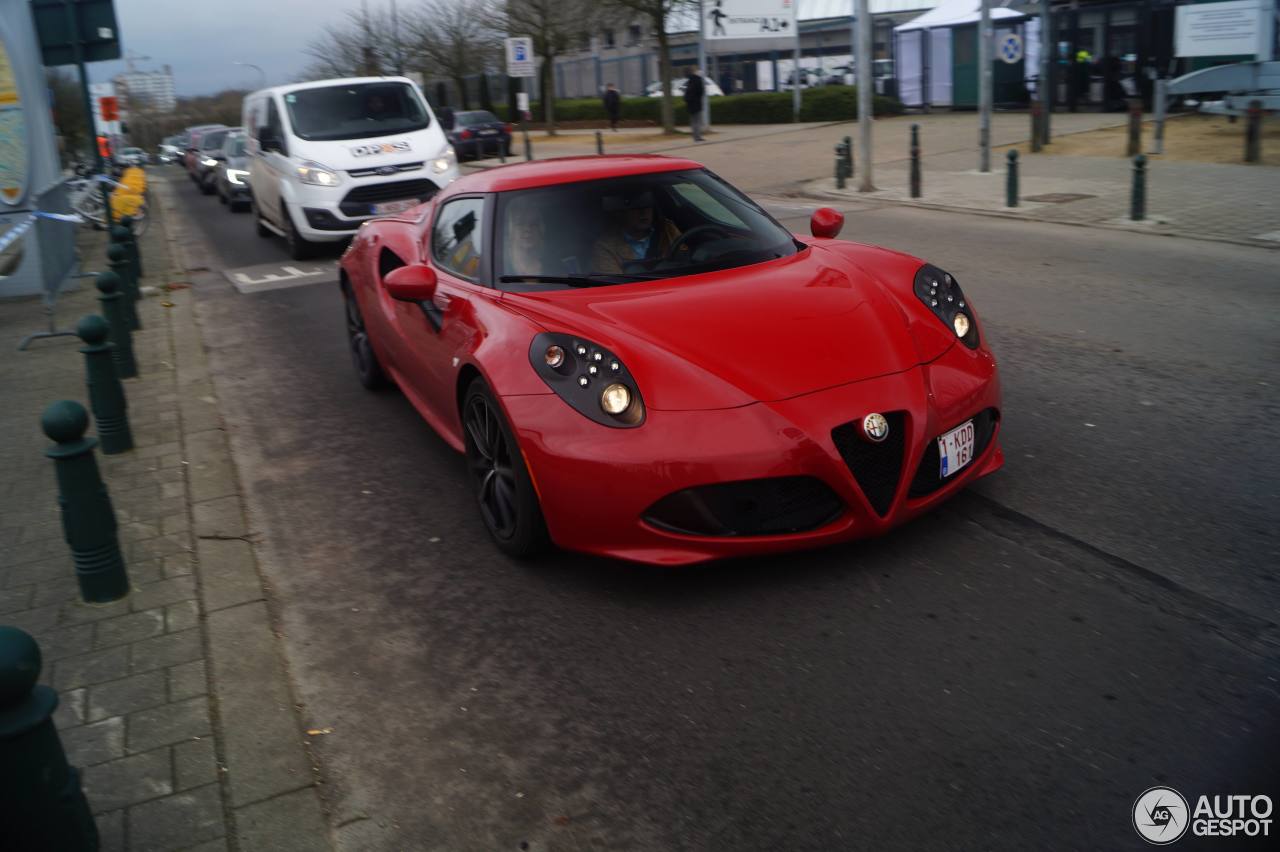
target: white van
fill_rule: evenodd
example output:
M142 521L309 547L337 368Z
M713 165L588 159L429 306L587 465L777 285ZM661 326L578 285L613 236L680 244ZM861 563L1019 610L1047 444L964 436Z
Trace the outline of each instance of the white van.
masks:
M316 81L263 89L244 98L242 122L248 133L246 148L252 204L260 237L276 233L287 238L292 258L307 258L314 243L339 241L351 237L365 219L402 211L428 199L459 176L455 153L416 84L404 77L366 77Z

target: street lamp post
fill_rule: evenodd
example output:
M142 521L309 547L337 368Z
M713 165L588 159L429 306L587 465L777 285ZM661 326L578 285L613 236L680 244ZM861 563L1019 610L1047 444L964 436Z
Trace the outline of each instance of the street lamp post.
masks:
M257 71L261 78L261 83L259 88L266 88L266 75L262 68L256 64L238 61L234 61L233 64L239 66L248 67Z

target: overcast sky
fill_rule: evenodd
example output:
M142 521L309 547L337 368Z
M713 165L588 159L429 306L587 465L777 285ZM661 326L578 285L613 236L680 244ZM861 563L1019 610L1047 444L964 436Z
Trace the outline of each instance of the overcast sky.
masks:
M167 64L171 66L178 95L208 94L229 88L259 88L260 78L255 70L231 64L237 60L262 66L269 86L291 82L309 61L302 49L318 34L324 24L340 22L346 9L360 9L358 0L162 0L114 0L124 51L151 58L134 62L137 70L156 70ZM92 79L104 81L126 69L123 61L91 64ZM389 6L389 0L369 0L370 9ZM398 0L402 9L414 0Z

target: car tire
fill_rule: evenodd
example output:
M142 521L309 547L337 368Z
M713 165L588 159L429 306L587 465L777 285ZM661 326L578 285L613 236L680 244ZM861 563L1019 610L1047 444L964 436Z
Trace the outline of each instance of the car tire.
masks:
M358 303L349 285L344 283L342 289L349 347L359 382L367 390L376 390L386 387L389 382L372 346Z
M308 241L299 233L286 205L282 205L282 214L287 246L291 259L300 261L309 259L313 256L315 249L314 244Z
M255 219L255 229L258 236L262 238L268 238L274 235L274 232L267 227L264 222L261 211L258 206L256 200L251 199L250 203Z
M227 196L223 193L220 182L217 186L217 192L218 198L220 203L227 206L229 202Z
M536 491L516 439L500 407L484 381L478 378L470 384L463 398L462 418L466 456L473 491L482 521L497 547L510 556L522 559L532 558L545 551L550 541Z
M207 178L199 178L197 182L201 193L206 196L213 194L214 189L210 182Z

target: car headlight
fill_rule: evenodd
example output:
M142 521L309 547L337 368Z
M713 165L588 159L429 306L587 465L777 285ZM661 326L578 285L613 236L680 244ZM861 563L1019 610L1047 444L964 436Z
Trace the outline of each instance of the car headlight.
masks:
M447 147L441 156L433 160L431 166L434 173L439 174L446 172L456 164L456 153L452 147Z
M228 179L232 184L241 185L245 185L245 180L248 176L249 172L245 170L235 169L227 169L226 174Z
M321 164L311 161L307 161L296 167L297 176L302 183L325 187L331 187L340 184L342 179L339 173Z
M602 425L618 428L638 427L644 422L645 408L636 382L619 357L603 347L584 338L563 334L546 332L536 335L530 346L529 357L534 370L558 396L581 414Z
M972 308L968 303L957 281L949 274L929 264L925 264L915 273L914 292L923 304L970 349L976 349L979 344L979 335Z
M201 164L207 167L213 168L217 165L217 160L210 158L204 158L201 160Z

